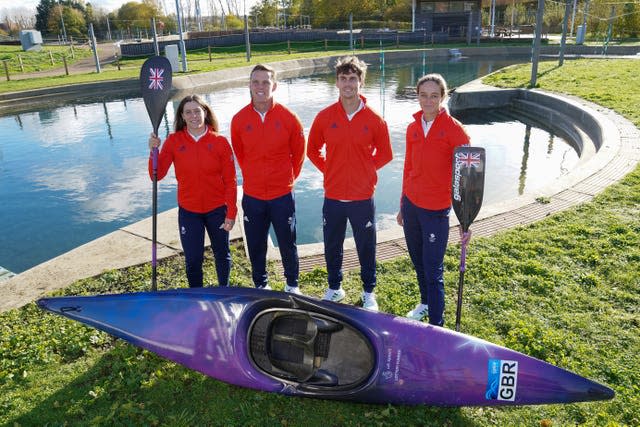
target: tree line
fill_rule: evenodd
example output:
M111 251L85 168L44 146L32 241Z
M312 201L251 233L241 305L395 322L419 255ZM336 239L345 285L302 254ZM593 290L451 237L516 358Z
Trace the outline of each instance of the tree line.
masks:
M351 18L354 28L381 28L397 30L411 30L411 0L261 0L248 10L244 10L244 0L179 0L181 8L182 31L231 31L244 29L244 14L250 29L274 29L313 28L346 29ZM179 27L173 0L153 0L131 1L112 11L96 8L89 2L82 0L40 0L34 18L32 12L25 13L24 8L4 9L5 14L0 25L0 36L17 35L19 30L34 28L40 31L46 39L57 39L65 41L86 39L90 23L99 39L138 39L151 37L152 18L155 18L156 32L161 35L177 33ZM596 37L637 38L640 32L640 0L625 0L613 3L609 0L582 0L577 2L571 17L571 33L575 34L577 25L586 24L588 34ZM535 25L537 1L519 0L496 7L494 25L505 26ZM561 31L565 12L565 0L545 0L544 24L548 31L556 33ZM490 26L490 0L484 0L482 14L483 27Z

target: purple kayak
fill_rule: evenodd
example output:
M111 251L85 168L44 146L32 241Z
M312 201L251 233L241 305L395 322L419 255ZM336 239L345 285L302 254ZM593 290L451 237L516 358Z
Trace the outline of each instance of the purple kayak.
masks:
M45 298L37 302L41 308L100 329L184 366L230 384L279 394L386 404L466 406L513 405L564 403L610 399L614 397L612 389L542 361L474 337L400 317L367 311L357 307L278 292L239 287L176 290L109 295Z

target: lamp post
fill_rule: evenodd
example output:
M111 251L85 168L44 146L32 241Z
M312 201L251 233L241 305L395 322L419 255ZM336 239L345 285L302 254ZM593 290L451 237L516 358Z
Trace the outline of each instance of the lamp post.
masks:
M247 62L250 62L251 58L251 51L250 42L249 27L248 18L246 12L246 1L244 1L244 34L245 42L246 54L246 58Z
M182 59L182 72L187 72L186 49L183 37L183 32L182 25L180 9L181 10L179 0L176 0L176 9L178 25L179 37L180 42L179 47L181 53Z
M67 40L67 35L65 26L63 16L64 7L60 1L58 3L60 7L60 12L61 24L63 32L63 44L66 44Z

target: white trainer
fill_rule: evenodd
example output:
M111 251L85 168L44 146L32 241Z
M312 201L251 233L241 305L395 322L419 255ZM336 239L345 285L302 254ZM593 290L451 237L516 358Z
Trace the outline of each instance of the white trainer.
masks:
M269 284L267 284L263 286L258 288L258 289L267 290L272 290L272 289Z
M415 308L407 313L406 316L407 317L414 320L420 321L424 319L428 314L428 305L420 303L415 307Z
M289 293L299 295L303 295L299 288L299 286L293 286L285 285L284 291L287 293Z
M363 308L368 310L377 312L378 310L378 303L377 303L375 294L373 292L369 293L367 292L363 292L362 294Z
M346 295L346 292L341 288L334 290L330 288L326 291L326 292L323 298L323 300L335 302L338 302L344 299Z

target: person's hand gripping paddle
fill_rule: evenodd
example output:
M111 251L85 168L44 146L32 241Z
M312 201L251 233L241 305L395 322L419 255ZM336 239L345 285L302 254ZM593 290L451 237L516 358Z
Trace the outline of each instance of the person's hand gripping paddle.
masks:
M469 227L477 215L482 205L484 185L485 167L485 149L480 147L462 146L454 150L452 184L452 203L454 211L460 223L461 235L461 255L456 317L456 331L460 331L460 325L466 256L466 247L471 235Z
M158 130L170 95L172 80L172 71L170 62L166 57L155 56L146 60L143 64L140 73L140 81L142 94L147 111L153 127L154 134L158 136ZM157 291L157 248L157 176L158 148L152 149L152 176L153 184L152 217L152 291Z

